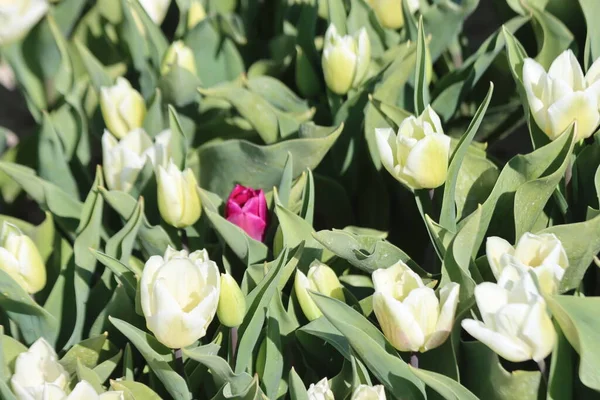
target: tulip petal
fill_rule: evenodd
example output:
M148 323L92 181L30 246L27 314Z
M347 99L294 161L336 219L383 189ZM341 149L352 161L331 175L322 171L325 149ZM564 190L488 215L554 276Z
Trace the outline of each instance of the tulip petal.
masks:
M434 134L426 137L418 142L413 148L408 156L406 165L404 169L404 173L414 179L417 188L425 188L430 189L438 187L445 182L447 175L448 162L450 145L450 138L442 134Z
M73 390L68 397L68 400L84 400L97 399L98 395L94 388L93 388L91 384L84 380L77 383Z
M371 60L371 47L368 34L365 28L363 26L355 35L355 40L357 44L357 56L356 69L352 85L354 87L358 87L363 81L367 74L369 65Z
M508 303L508 291L498 285L488 282L483 282L475 287L475 296L478 308L479 308L484 323L492 329L495 329L495 322L493 316L495 314Z
M396 156L396 135L392 128L376 128L375 133L376 141L382 164L392 176L397 177L399 172L398 163Z
M554 327L546 309L546 304L542 297L539 297L531 309L526 318L521 334L521 336L524 340L533 350L532 357L534 361L538 362L542 360L552 352L556 341L556 334Z
M239 227L245 231L249 236L255 240L259 241L263 241L263 236L266 226L266 222L259 217L255 215L243 212L236 215L232 215L226 219Z
M567 83L574 90L583 90L585 87L585 81L582 69L572 51L569 49L561 53L552 63L548 71L548 76L556 80L561 80Z
M152 300L152 287L157 270L166 262L163 257L155 255L156 256L151 256L145 264L140 283L140 301L143 312L146 317L152 316L152 308L151 304ZM166 249L168 254L170 248Z
M183 321L183 312L165 284L164 279L156 281L153 287L153 299L152 306L155 314L146 317L146 321L148 329L153 332L157 339L166 346L170 348L182 348L194 343L197 338L191 336L187 330Z
M487 260L494 275L497 280L502 272L503 267L501 263L501 259L502 255L507 254L513 254L514 250L513 246L507 241L499 237L488 237L486 241L486 252Z
M446 285L440 289L440 311L438 320L435 328L435 332L429 337L424 347L427 350L439 347L448 337L452 329L454 323L456 311L459 299L460 285L453 282Z
M531 359L530 349L522 342L506 336L489 329L482 322L471 319L464 319L461 323L461 325L470 335L484 344L497 354L509 361L516 362L521 362Z
M375 291L387 294L399 300L403 300L413 289L424 287L423 282L419 275L412 271L403 261L398 261L397 263L387 268L382 268L375 270L372 274L372 280L374 285Z
M572 122L576 121L576 140L584 139L592 135L596 129L600 120L600 114L598 111L598 101L593 93L585 92L574 92L574 93L559 100L553 104L548 108L549 128L546 132L553 141L555 139L567 129Z
M401 351L418 351L423 345L425 341L425 336L413 314L411 309L401 302L386 294L380 292L376 292L373 296L373 308L379 323L385 336L395 348Z
M411 312L426 338L430 336L435 330L439 315L439 301L432 288L426 287L422 287L411 291L407 297L401 302L412 311Z

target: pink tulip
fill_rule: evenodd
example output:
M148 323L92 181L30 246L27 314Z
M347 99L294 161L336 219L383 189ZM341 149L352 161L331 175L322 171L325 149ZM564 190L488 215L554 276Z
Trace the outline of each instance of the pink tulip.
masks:
M245 231L249 236L258 241L262 241L267 224L267 208L265 196L263 190L257 190L237 184L232 191L227 201L225 212L225 218Z

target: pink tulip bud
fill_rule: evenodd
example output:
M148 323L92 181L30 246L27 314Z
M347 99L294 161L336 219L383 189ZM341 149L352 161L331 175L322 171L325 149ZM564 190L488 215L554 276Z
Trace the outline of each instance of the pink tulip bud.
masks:
M258 241L262 241L267 224L267 208L265 196L263 190L257 190L237 184L232 191L227 201L225 212L225 218L245 231L249 236Z

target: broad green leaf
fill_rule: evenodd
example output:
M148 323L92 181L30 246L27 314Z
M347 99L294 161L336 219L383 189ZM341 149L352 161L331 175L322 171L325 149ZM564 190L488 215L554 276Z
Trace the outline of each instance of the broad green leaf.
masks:
M168 109L169 115L169 123L171 131L171 139L169 144L172 158L174 163L183 171L185 167L186 156L188 152L188 139L182 128L178 114L174 107L169 105Z
M339 35L347 35L346 20L346 12L344 6L344 2L341 0L324 0L327 4L328 14L329 23L334 25Z
M100 363L93 368L94 373L99 377L100 382L104 382L108 380L111 375L113 374L120 362L122 357L122 351L119 350L118 352L114 354L111 358L105 360Z
M266 335L264 340L265 346L265 355L266 361L262 371L258 371L265 393L268 398L277 398L279 386L283 373L284 363L279 322L267 312L266 325Z
M289 393L291 400L309 400L307 391L301 379L293 367L292 367L289 373L288 381L289 387Z
M597 23L596 16L600 10L600 4L594 0L579 0L579 4L585 18L587 36L586 40L585 65L585 69L589 68L592 62L600 57L600 27Z
M411 366L410 370L429 387L430 387L438 393L445 399L450 400L465 400L467 399L474 400L479 399L458 382L444 375L418 368L412 368Z
M139 269L132 263L126 265L117 259L99 251L90 249L90 250L97 260L110 269L117 279L124 287L129 297L135 302L136 296L137 279L141 278L142 271Z
M201 347L183 349L183 353L188 357L204 365L211 370L212 376L218 388L228 383L239 388L247 387L252 380L251 376L245 372L237 373L239 374L234 373L228 363L222 358L216 355L214 355L212 350L208 352L205 345Z
M173 352L159 342L154 337L126 322L109 316L110 321L122 334L126 336L142 355L152 370L161 381L167 390L174 398L191 400L191 396L187 388L186 382L178 373L174 371L171 365L174 359Z
M557 340L552 353L548 382L548 399L555 400L568 399L573 397L573 386L574 376L573 372L574 360L574 352L558 323L554 320L554 326L557 333Z
M198 77L188 70L178 65L172 65L167 73L161 76L158 82L158 87L164 95L165 101L178 107L184 107L192 103L196 102L199 96L198 91L202 84L202 83Z
M137 235L143 223L144 217L144 198L140 197L136 207L124 226L106 242L106 253L110 256L119 259L122 263L127 264L131 256Z
M247 80L245 84L250 90L268 101L272 105L282 111L297 114L301 114L308 111L309 107L307 101L300 98L290 89L280 81L270 76L259 76Z
M77 40L74 41L74 42L89 76L92 84L97 93L99 94L102 87L108 87L113 85L113 79L106 69L100 62L88 49L84 44Z
M8 336L4 336L4 328L0 324L0 396L6 400L17 400L8 385L8 379L14 369L14 362L19 353L26 351L28 349L15 340Z
M98 394L105 392L99 377L93 370L86 366L78 359L76 361L76 372L78 380L80 381L84 380L90 384Z
M321 127L311 124L303 124L298 139L292 139L268 146L262 146L241 140L230 140L220 143L208 143L202 146L198 150L199 163L197 173L199 185L203 188L217 194L222 198L226 198L236 183L255 188L261 188L268 191L279 183L281 176L281 172L285 165L288 153L292 154L294 167L292 176L295 178L308 168L312 170L317 166L342 132L343 127ZM236 160L235 164L230 160Z
M347 339L323 316L299 328L296 332L296 337L297 335L302 343L301 337L306 334L318 337L325 341L335 348L342 356L349 360L352 356L350 345Z
M573 35L560 19L556 17L549 12L538 8L534 6L530 6L527 11L532 14L534 23L533 25L536 35L538 43L541 43L541 48L535 59L545 68L549 68L552 62L563 51L569 48L574 39Z
M112 380L111 379L110 383L112 390L124 392L125 400L161 400L160 396L147 386L141 383L137 382L121 380L120 381Z
M417 48L416 57L415 76L414 99L414 110L416 115L421 115L429 103L429 92L426 78L427 62L426 58L427 50L427 44L425 38L423 23L423 19L421 16L418 26Z
M106 334L96 336L86 339L79 343L74 345L60 360L60 363L70 375L76 372L78 362L89 368L95 367L98 363L101 357L107 338Z

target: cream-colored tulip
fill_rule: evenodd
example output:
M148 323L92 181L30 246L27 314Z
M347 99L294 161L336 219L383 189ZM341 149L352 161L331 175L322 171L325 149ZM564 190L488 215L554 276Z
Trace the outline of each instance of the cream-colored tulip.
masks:
M363 27L352 36L348 35L342 36L338 34L335 25L331 24L327 30L325 35L324 48L322 58L322 64L325 80L327 85L332 92L342 95L347 93L351 88L360 86L367 74L371 56L371 47L367 31Z
M206 12L200 0L191 0L190 7L188 11L187 27L191 30L193 28L199 23L206 18Z
M192 171L188 167L185 171L181 172L171 160L168 167L158 166L157 175L157 193L159 210L162 218L169 224L178 228L183 228L194 224L199 218L201 214L201 208L200 199L197 190L197 181Z
M124 78L118 77L115 86L101 88L100 99L101 112L108 131L120 139L127 135L130 131L141 128L146 114L146 107L145 102L140 93L133 89L129 81Z
M141 304L148 329L153 332L159 341L170 348L180 348L188 346L204 336L208 326L214 318L217 308L220 290L220 277L218 268L215 262L211 261L206 250L196 251L190 254L185 250L177 251L169 247L166 251L164 257L158 256L153 256L146 262L140 283Z
M372 386L361 384L354 391L352 395L351 400L386 400L386 396L384 387L382 385L378 385Z
M524 271L530 270L536 274L542 292L548 294L555 294L563 277L565 270L569 265L568 258L560 240L553 234L545 234L537 235L530 233L525 233L519 240L515 247L500 237L488 237L486 244L486 253L488 262L495 277L499 279L506 268L515 268Z
M294 289L300 305L305 316L311 321L320 317L322 313L310 296L308 290L314 291L341 301L345 301L343 288L335 272L328 266L315 259L309 267L308 275L306 275L299 270L297 270L294 283Z
M65 392L69 379L69 375L58 361L58 357L55 351L45 339L41 338L35 341L28 350L18 355L15 364L15 371L11 378L11 385L14 393L19 400L46 400L63 399L65 396Z
M171 1L172 0L138 0L152 21L158 25L161 25L165 18L167 14Z
M397 135L391 128L376 129L376 140L381 160L383 165L393 177L411 189L430 189L438 187L444 183L447 177L448 162L450 154L450 138L444 134L439 117L429 105L419 117L411 116L403 120L399 127Z
M521 362L533 359L536 363L542 360L552 352L556 339L556 334L544 299L539 293L530 271L525 272L515 269L505 269L501 275L498 284L487 282L479 284L475 289L475 298L483 321L468 319L462 320L462 327L472 336L487 346L500 356L509 361L516 362ZM516 272L520 275L515 279L512 272Z
M41 20L49 10L49 5L47 0L4 0L0 2L0 14L2 23L0 25L0 45L7 45L19 40L26 36L33 26Z
M183 41L174 41L166 52L162 63L161 72L162 75L167 75L174 65L186 70L195 75L197 74L194 54L192 50L183 43Z
M246 313L246 304L245 297L239 286L233 277L227 273L221 275L221 285L219 301L217 311L217 315L220 321L223 325L231 328L239 326L242 323Z
M171 130L166 130L159 134L153 141L143 129L135 129L127 134L119 141L105 129L102 139L103 165L106 182L109 189L128 192L133 186L140 172L148 159L155 167L166 166L170 153L170 148Z
M404 26L404 17L402 7L402 2L407 1L410 12L415 13L419 8L419 0L371 0L367 0L375 12L378 19L383 27L396 30Z
M19 285L29 293L36 293L45 287L47 277L45 264L34 242L26 235L22 233L18 227L8 222L4 222L0 234L0 268L13 278Z
M596 60L585 76L577 60L571 50L566 50L554 60L547 73L541 65L531 58L525 59L523 66L523 82L531 112L538 126L553 141L568 128L570 124L576 121L576 138L580 140L591 136L596 130L600 122L599 102L600 98L600 61Z
M73 390L65 400L123 400L125 399L124 395L122 391L108 391L101 394L97 394L97 393L91 384L84 380L82 380L75 386Z
M395 348L401 351L424 352L437 347L444 343L451 331L454 322L459 296L460 285L456 283L450 283L442 287L439 291L439 299L433 289L425 286L421 278L403 262L399 261L391 267L374 271L372 275L375 291L373 298L373 307L375 314L385 336Z
M334 400L334 396L329 384L327 378L322 378L319 382L315 384L311 384L307 392L309 400Z

